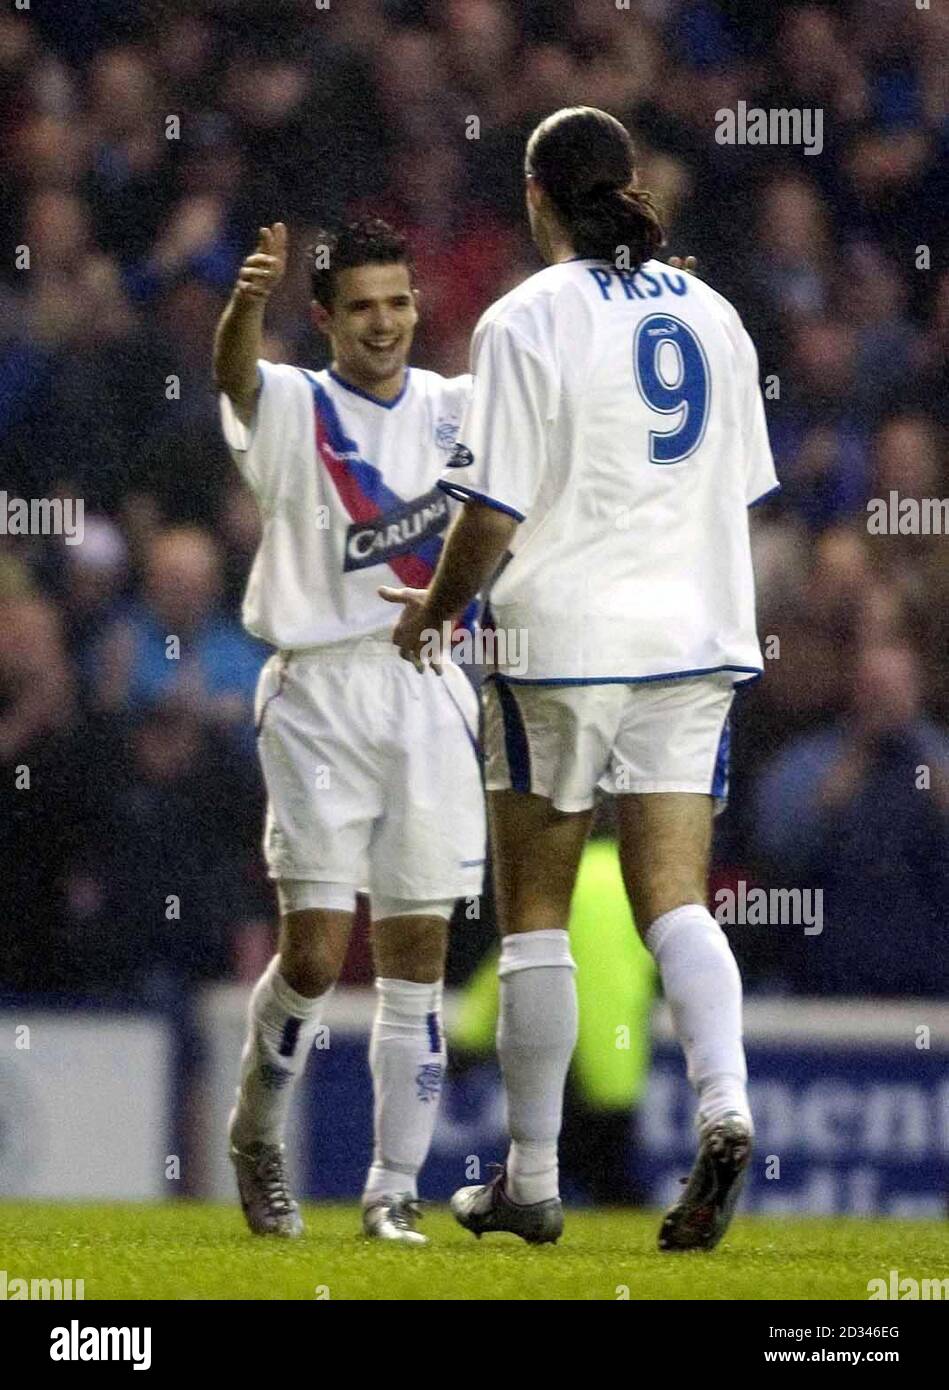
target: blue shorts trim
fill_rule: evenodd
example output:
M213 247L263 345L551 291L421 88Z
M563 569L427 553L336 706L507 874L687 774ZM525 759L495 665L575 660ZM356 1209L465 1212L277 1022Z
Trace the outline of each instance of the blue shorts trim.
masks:
M593 677L586 678L574 677L527 678L509 676L503 673L494 673L491 678L509 685L567 686L579 686L613 684L640 684L689 678L724 672L745 673L749 682L764 675L763 669L732 665L721 665L710 668L703 668L642 676Z
M724 722L718 746L711 787L711 794L713 798L720 800L726 799L728 794L730 762L731 732L730 712Z
M530 750L522 715L514 693L498 682L495 688L499 699L504 729L505 747L511 782L511 788L515 791L529 793L531 788Z

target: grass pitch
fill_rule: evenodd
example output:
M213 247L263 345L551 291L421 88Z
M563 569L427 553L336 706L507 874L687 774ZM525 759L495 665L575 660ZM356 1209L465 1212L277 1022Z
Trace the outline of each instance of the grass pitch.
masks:
M458 1227L444 1208L429 1208L422 1227L433 1243L422 1249L393 1248L363 1239L356 1205L306 1206L307 1233L300 1241L284 1243L250 1236L236 1207L182 1202L151 1206L111 1205L0 1204L0 1249L7 1278L84 1279L86 1299L181 1300L500 1300L867 1299L867 1282L895 1270L918 1279L949 1276L949 1228L944 1222L738 1217L721 1247L710 1255L660 1255L655 1248L659 1213L620 1211L570 1211L564 1237L556 1247L531 1248L507 1234L476 1240Z

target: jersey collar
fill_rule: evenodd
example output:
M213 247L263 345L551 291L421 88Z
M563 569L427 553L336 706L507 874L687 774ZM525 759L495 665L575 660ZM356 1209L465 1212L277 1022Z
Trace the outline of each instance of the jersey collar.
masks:
M404 397L408 389L411 368L407 365L404 370L404 379L402 388L393 400L384 400L367 392L345 380L330 367L327 369L329 375L339 386L361 398L379 407L389 410L394 409Z

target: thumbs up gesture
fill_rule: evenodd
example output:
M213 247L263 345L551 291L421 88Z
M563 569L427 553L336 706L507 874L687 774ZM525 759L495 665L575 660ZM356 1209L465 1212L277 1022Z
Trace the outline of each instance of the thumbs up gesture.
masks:
M260 227L257 245L254 252L246 258L240 269L236 286L237 293L242 296L266 300L284 277L287 258L287 230L285 224L278 222L269 227Z

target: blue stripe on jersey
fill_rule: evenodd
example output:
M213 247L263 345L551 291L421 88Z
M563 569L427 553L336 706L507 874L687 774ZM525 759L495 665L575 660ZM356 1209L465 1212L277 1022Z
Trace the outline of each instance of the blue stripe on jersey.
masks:
M363 496L383 513L403 506L405 501L387 486L379 469L361 457L358 443L346 434L335 404L326 389L309 374L304 372L314 397L314 406L319 415L332 450ZM441 548L441 537L429 537L411 552L434 571Z
M495 685L501 709L507 760L510 773L512 790L520 792L531 792L530 750L522 715L515 694L503 684L500 678L496 678Z
M727 796L729 780L731 732L730 715L726 715L718 746L711 788L711 795L716 798L722 799Z

